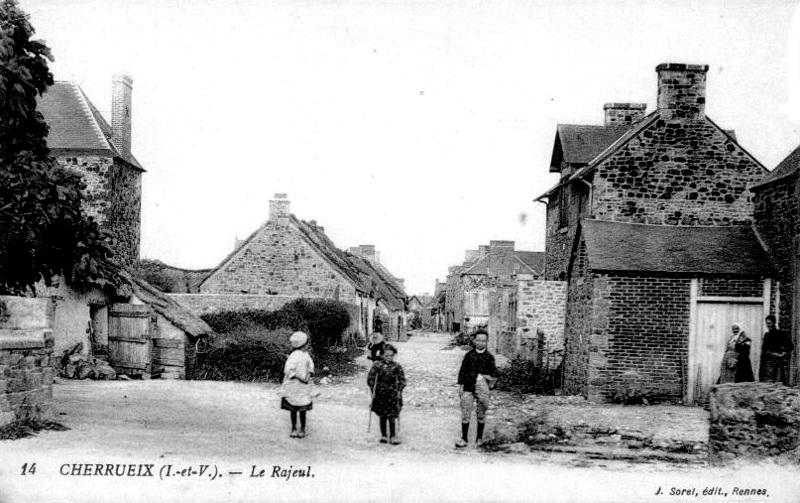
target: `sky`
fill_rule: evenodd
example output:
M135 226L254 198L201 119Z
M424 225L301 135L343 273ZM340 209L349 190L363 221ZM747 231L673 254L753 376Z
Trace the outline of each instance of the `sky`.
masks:
M741 144L771 170L800 143L800 9L797 1L547 1L137 0L19 0L37 31L54 52L51 68L56 79L77 81L101 112L110 116L111 75L125 72L133 77L133 153L144 167L141 256L185 268L213 268L233 249L235 238L245 238L268 219L269 200L276 193L288 193L294 215L319 222L339 248L375 244L385 267L405 281L409 294L432 292L436 278L444 280L448 266L462 263L465 251L495 239L516 241L516 249L543 251L545 206L533 201L558 180L548 169L557 123L602 124L605 102L643 102L652 110L656 99L656 65L667 62L709 64L706 113L723 128L735 130Z

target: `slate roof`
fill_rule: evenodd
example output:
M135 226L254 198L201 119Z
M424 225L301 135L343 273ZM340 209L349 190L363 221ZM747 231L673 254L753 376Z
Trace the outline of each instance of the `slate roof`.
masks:
M49 128L47 139L47 146L57 154L61 151L80 151L119 158L139 169L143 169L133 155L121 153L113 143L111 127L76 83L59 81L50 86L46 92L37 99L37 110L42 113Z
M626 132L632 126L610 126L588 125L558 124L553 155L551 161L551 171L558 171L560 167L558 150L565 161L571 164L587 164L612 143Z
M593 220L589 219L581 222L589 266L592 270L708 274L724 274L758 276L769 276L773 271L770 259L750 226L709 227L691 226L671 226L636 224Z
M533 273L539 275L543 272L544 264L544 252L515 251L514 253L519 264ZM484 275L488 274L489 256L487 255L474 262L469 266L459 271L459 274L468 275Z
M779 163L777 167L766 175L763 180L753 187L753 191L773 183L792 176L796 176L800 167L800 145L784 159Z

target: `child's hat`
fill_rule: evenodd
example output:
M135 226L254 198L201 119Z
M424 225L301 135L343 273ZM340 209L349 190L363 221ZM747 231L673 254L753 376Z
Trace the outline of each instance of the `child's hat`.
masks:
M293 333L290 337L290 343L293 349L302 347L306 344L308 340L308 336L306 333L299 331Z

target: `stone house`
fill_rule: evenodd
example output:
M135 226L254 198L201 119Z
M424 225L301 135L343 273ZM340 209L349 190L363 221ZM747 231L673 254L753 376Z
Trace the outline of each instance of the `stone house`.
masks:
M800 175L800 148L799 146L759 183L752 188L754 195L754 214L755 224L760 236L765 242L773 260L780 283L780 295L776 313L779 328L790 331L796 349L792 356L790 376L790 383L795 386L800 380L800 373L798 369L798 349L800 345L800 293L797 289L800 271Z
M141 214L141 183L144 170L131 152L132 118L132 79L126 75L118 75L113 78L111 117L111 126L105 119L79 86L73 82L56 82L38 99L37 108L43 115L49 127L47 143L51 153L62 167L79 172L86 184L86 211L98 224L114 233L116 258L122 264L127 266L134 265L139 258Z
M377 257L347 253L336 247L316 221L305 222L290 214L290 203L285 194L277 194L270 202L269 219L236 247L199 285L200 295L206 304L203 308L209 310L236 307L251 297L264 300L275 299L273 305L257 301L252 307L277 308L295 298L321 298L341 301L349 306L351 318L350 332L364 337L371 333L376 309L388 318L390 326L385 328L390 339L396 340L405 336L406 298L404 291L383 267L377 267ZM192 303L192 295L172 296L182 302Z
M633 387L655 399L702 401L715 381L732 321L741 321L750 335L761 333L764 316L773 311L778 286L766 253L753 226L753 196L749 189L762 180L768 171L739 144L734 134L721 128L705 114L707 65L662 64L656 68L658 87L657 110L645 115L644 104L606 104L604 126L560 125L557 130L549 171L560 173L560 182L538 199L547 201L546 254L545 279L567 282L564 376L564 389L601 401ZM752 359L757 366L759 352L755 335Z
M103 264L109 283L78 292L62 281L52 288L37 287L37 295L49 297L54 303L53 330L53 352L57 355L79 342L83 343L83 352L108 350L122 334L109 333L109 326L122 327L127 321L116 320L112 307L117 304L139 305L152 318L148 328L149 341L145 344L151 349L162 340L173 347L169 375L185 377L194 360L194 345L198 338L211 333L211 329L200 319L131 272L139 261L141 218L141 178L144 170L131 153L132 79L124 74L113 78L111 126L78 85L72 82L56 82L38 101L37 106L49 127L47 144L59 165L79 173L86 184L85 212L114 236L115 264ZM137 362L150 372L164 373L152 363L158 356L148 349L142 352L146 361ZM180 345L170 342L166 339L180 339Z

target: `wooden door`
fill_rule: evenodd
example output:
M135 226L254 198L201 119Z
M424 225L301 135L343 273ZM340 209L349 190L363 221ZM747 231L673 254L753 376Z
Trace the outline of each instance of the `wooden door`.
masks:
M142 305L118 303L111 306L109 313L108 339L109 343L109 363L117 372L132 375L139 375L150 371L151 353L151 311L148 305Z
M716 384L720 374L720 367L728 338L732 335L731 325L736 322L740 323L744 331L752 339L750 357L754 376L758 375L759 364L763 331L764 307L761 303L700 302L696 306L696 324L692 339L689 342L688 397L690 401L705 402L712 386Z

